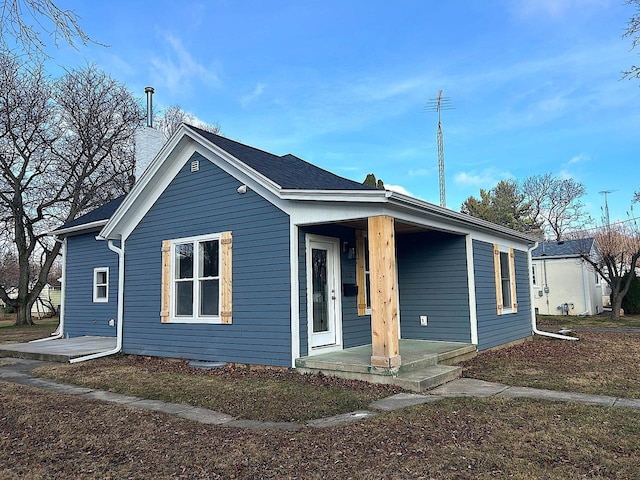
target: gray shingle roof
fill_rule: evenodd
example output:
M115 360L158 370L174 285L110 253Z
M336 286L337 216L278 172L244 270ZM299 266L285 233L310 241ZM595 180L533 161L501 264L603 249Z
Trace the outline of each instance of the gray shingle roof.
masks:
M374 188L355 181L344 178L311 164L291 154L279 156L257 149L189 125L188 127L195 131L213 143L285 189L320 190L370 190Z
M316 190L375 190L375 188L341 177L307 162L291 154L278 156L206 131L196 127L188 125L188 127L202 136L285 189ZM64 229L109 219L124 200L124 195L76 219L63 224L59 229Z
M532 250L532 258L551 257L567 257L578 256L583 253L587 253L591 252L595 238L585 238L583 239L579 239L559 241L549 242L541 242L536 249Z
M93 210L88 213L66 223L57 229L65 229L77 226L91 223L103 220L108 220L120 205L126 196L123 195Z

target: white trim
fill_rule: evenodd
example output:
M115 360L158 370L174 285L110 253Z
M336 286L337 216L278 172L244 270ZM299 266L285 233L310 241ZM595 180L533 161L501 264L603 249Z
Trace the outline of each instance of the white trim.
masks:
M108 303L109 299L109 267L97 267L93 269L93 303ZM97 276L100 273L106 273L106 283L98 283ZM98 295L98 287L105 287L105 296L103 297Z
M514 271L511 270L510 247L507 247L501 244L498 244L498 250L500 254L498 257L498 266L500 273L501 289L500 293L502 304L502 311L498 316L516 313L513 308L513 298L516 293L511 291L512 289L512 283L517 289L515 269L515 258L514 261ZM507 253L507 263L509 267L509 300L510 304L507 308L504 304L504 292L502 288L503 276L501 260L501 254ZM529 280L531 276L529 272ZM496 260L494 257L494 263Z
M475 291L475 270L473 254L473 239L470 235L466 235L465 238L466 247L467 265L468 288L470 321L470 329L471 343L477 346L479 342L478 339L478 330L477 307Z
M335 351L343 350L342 320L341 263L341 256L340 241L338 238L312 234L305 234L305 256L307 292L307 326L308 356ZM311 250L310 246L311 242L328 243L334 245L334 254L332 259L334 274L333 278L335 291L334 325L335 331L335 343L333 344L316 347L312 347L312 342L313 328L312 324L313 318L313 297L309 294L312 290L311 283L311 278L309 265L311 264Z
M299 234L298 227L290 221L290 278L291 284L290 288L291 302L291 366L295 368L295 360L300 357L300 316L299 311L300 307L299 294L300 296L299 277Z
M56 229L48 234L58 236L87 230L97 228L101 228L107 224L108 219L104 219L78 225L66 228Z
M222 262L221 233L209 234L187 237L171 239L171 291L170 296L171 300L169 321L166 323L183 324L222 324L222 319L220 314L221 302L222 283L221 274ZM200 303L200 293L199 282L202 277L199 276L199 253L198 244L208 241L218 241L218 278L219 285L218 292L218 315L202 315L199 313ZM175 246L184 244L193 244L193 275L190 281L193 285L192 316L178 316L176 313L176 307L177 295L175 289L176 284L175 271Z
M118 255L118 273L117 318L116 345L113 349L70 359L69 363L76 363L111 355L119 353L122 349L123 343L124 292L125 270L124 240L121 241L120 247L116 247L113 243L113 240L109 240L107 244L109 249Z
M538 289L540 288L539 279L539 270L538 268L539 264L537 263L532 262L530 269L531 280L532 282L533 288Z

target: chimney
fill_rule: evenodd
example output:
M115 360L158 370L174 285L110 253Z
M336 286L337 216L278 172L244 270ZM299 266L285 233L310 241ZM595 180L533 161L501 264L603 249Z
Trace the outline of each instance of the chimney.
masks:
M153 87L148 86L144 88L147 98L147 119L146 126L139 128L135 135L135 181L138 181L161 149L166 141L163 133L153 127L153 106L152 99L154 91Z
M154 88L150 86L146 86L144 91L145 91L147 98L147 127L153 128L153 100Z

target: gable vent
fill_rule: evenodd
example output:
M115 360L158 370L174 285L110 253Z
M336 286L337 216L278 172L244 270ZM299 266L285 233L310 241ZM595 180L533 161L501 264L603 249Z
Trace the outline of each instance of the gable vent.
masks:
M191 172L195 172L199 171L199 160L195 160L191 162Z

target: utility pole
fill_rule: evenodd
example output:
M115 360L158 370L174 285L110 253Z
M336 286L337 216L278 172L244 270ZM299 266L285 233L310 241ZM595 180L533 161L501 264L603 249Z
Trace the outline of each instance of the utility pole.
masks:
M441 111L453 109L450 98L448 97L443 97L443 90L439 90L438 97L429 100L427 104L427 109L430 111L436 111L438 116L437 133L438 162L439 178L440 202L440 206L446 207L445 178L444 155L444 151L443 136L441 124Z

